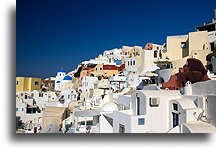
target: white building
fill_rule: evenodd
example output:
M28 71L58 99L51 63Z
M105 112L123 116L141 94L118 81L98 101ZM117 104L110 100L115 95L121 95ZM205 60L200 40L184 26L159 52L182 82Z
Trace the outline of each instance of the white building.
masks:
M178 90L140 90L136 91L132 94L131 101L131 108L127 110L120 110L113 113L113 133L119 133L123 132L128 133L179 133L208 133L215 132L216 128L215 127L215 99L216 101L215 89L216 81L210 80L209 81L194 83L192 86L189 82L184 90L185 94L181 95Z
M162 90L138 90L140 91L136 91L132 94L131 101L131 109L127 110L123 110L114 112L113 115L113 132L116 133L153 133L151 132L162 133L167 132L169 129L169 110L170 112L169 104L169 100L176 99L181 97L180 93L176 90L172 91Z
M66 75L66 71L62 68L62 69L58 71L55 79L55 90L60 91L61 89L61 82Z
M55 89L56 91L60 91L65 88L65 84L67 83L71 83L72 81L72 77L68 75L66 75L66 72L63 68L61 71L60 69L57 73L57 75L55 79Z
M111 87L114 91L119 90L121 90L127 87L126 81L127 77L123 75L117 75L115 76L111 76L109 80Z
M122 53L122 49L115 48L115 49L110 50L106 50L103 52L103 56L106 60L107 59L108 62L111 63L115 63L116 60L122 60L123 56Z
M94 88L94 84L99 80L97 79L99 78L90 76L86 76L82 78L82 85L81 89L84 93L84 91L89 88Z

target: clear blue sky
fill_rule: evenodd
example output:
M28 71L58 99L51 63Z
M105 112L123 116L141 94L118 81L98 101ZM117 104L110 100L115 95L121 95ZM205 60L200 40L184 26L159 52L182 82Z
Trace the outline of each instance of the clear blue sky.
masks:
M216 6L216 0L158 0L107 0L17 0L16 17L16 76L28 76L46 78L44 77L55 76L59 69L64 68L67 72L73 70L80 63L85 60L88 60L97 56L107 49L119 48L123 45L133 46L135 45L144 46L149 42L160 44L166 43L166 36L173 35L187 34L189 32L195 31L195 27L204 23L209 23L214 16L214 9Z

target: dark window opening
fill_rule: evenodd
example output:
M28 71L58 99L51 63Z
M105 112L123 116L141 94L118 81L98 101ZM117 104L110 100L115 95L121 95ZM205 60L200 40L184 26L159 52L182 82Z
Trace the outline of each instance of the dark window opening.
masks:
M178 111L178 104L173 103L173 110Z
M125 133L125 126L121 124L119 124L119 133Z
M28 114L32 113L32 109L31 108L27 108L26 111L27 115Z
M173 119L173 127L180 125L179 124L179 115L176 113L172 113Z
M140 115L140 97L137 97L137 115Z
M157 53L159 52L155 51L154 52L154 58L157 58Z
M37 81L35 81L35 85L39 85L39 82Z
M215 42L211 43L210 44L211 51L214 51L215 50L215 46L214 43Z

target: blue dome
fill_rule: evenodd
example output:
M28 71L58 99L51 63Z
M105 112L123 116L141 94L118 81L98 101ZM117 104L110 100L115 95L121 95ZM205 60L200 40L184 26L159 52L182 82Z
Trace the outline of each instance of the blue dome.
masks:
M72 77L71 77L67 75L62 79L65 80L72 80Z
M56 81L56 83L60 83L60 81Z
M67 73L66 72L62 67L62 69L57 72Z

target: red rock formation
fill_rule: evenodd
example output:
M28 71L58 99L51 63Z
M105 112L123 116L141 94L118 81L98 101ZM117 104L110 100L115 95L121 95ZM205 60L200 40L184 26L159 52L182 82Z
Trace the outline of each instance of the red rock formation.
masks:
M195 83L197 82L210 80L210 79L207 75L207 71L208 71L204 66L200 60L194 58L190 58L186 60L188 64L184 66L185 67L179 69L179 73L176 74L171 76L169 81L165 83L162 83L162 88L168 88L172 90L178 89L184 87L187 81L190 81L191 83Z

